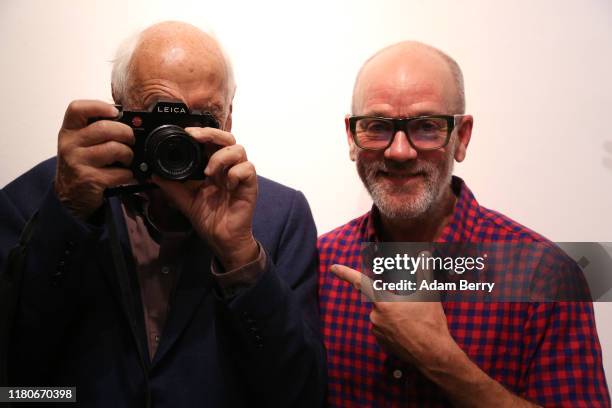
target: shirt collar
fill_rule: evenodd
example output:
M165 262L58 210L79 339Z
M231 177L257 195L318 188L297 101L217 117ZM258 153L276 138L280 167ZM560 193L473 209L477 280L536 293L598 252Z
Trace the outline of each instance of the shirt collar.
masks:
M439 237L438 242L466 242L470 241L473 231L481 212L480 206L473 194L462 179L456 176L453 176L451 184L454 193L458 196L451 219L445 227Z
M188 222L177 224L176 230L172 231L163 230L157 227L150 217L148 211L151 198L146 192L138 192L138 193L122 196L121 201L125 217L135 220L137 217L141 217L150 236L159 243L174 242L181 243L191 235L193 235L193 229ZM190 225L186 229L185 225Z

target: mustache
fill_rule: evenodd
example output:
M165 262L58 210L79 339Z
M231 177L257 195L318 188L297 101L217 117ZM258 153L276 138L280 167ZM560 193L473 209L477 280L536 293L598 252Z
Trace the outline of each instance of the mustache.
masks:
M369 172L399 172L412 174L421 173L430 173L433 166L428 163L415 163L391 161L385 161L372 162L368 167Z

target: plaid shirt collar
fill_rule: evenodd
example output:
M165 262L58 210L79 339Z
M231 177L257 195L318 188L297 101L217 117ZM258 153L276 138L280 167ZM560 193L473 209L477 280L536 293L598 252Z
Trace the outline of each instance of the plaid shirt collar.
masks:
M480 206L471 191L460 177L452 176L451 185L452 191L457 197L457 199L451 220L445 226L437 242L469 242L472 236L472 230L481 213ZM380 221L380 213L378 208L373 203L371 211L363 218L363 223L360 229L366 242L379 242L377 232L377 225Z

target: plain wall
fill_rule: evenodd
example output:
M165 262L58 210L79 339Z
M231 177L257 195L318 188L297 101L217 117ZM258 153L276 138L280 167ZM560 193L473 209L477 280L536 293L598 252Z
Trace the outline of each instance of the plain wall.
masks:
M367 211L371 203L348 156L342 117L349 111L353 79L361 63L380 47L405 39L419 40L440 47L456 59L464 70L468 112L475 116L475 126L466 161L455 169L464 178L482 205L504 213L555 241L612 241L612 113L612 4L609 0L569 1L550 0L540 1L435 1L413 0L296 2L178 1L31 1L1 0L0 5L0 35L2 58L0 69L0 187L40 161L55 154L57 133L67 104L74 99L98 99L110 101L110 61L120 40L155 21L180 19L214 31L233 59L238 86L234 107L234 133L261 174L303 191L309 200L320 234ZM596 303L595 310L606 370L612 376L612 303Z

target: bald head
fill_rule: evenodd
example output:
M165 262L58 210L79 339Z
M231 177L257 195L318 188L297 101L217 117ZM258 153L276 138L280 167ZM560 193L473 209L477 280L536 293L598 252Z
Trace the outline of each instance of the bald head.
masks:
M116 58L113 62L112 81L113 97L117 103L126 105L139 103L133 99L138 90L134 88L151 78L180 78L184 81L204 81L208 83L218 83L226 89L226 97L228 104L234 96L235 86L231 65L219 44L213 37L194 26L180 22L169 21L153 25L123 43L119 49Z
M465 99L462 72L457 63L450 57L438 49L422 43L411 41L405 41L387 47L379 51L367 60L360 69L356 79L353 92L352 107L353 114L363 114L364 98L375 82L378 86L382 80L389 87L412 89L416 91L428 86L439 89L446 101L448 113L465 113Z

